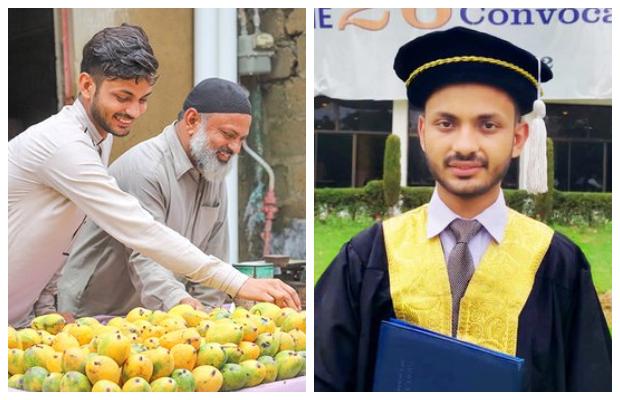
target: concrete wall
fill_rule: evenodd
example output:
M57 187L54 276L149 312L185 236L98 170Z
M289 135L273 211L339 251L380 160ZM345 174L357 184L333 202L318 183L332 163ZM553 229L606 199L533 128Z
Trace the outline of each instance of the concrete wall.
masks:
M74 70L76 78L79 73L82 49L85 43L98 31L109 26L117 26L124 22L142 27L148 35L155 54L160 64L159 73L160 77L149 100L147 111L136 122L130 135L125 138L115 138L111 161L136 144L160 133L165 126L175 119L185 97L193 85L193 9L72 9L72 23L74 50Z
M305 9L267 9L261 11L261 30L274 36L277 51L272 59L273 68L271 74L257 78L242 78L242 83L252 90L260 88L262 95L262 108L261 141L264 148L264 157L274 170L276 178L275 186L279 210L273 227L274 237L272 253L285 253L298 258L305 258L305 163L306 159L305 142L306 40ZM245 235L240 229L240 260L260 258L262 254L262 242L258 237L258 231L263 227L252 218L260 208L260 199L250 198L257 184L257 164L248 156L243 154L240 158L240 186L239 190L240 212L239 220L244 222ZM256 138L250 138L249 143L256 146ZM267 180L265 175L262 180L266 185Z

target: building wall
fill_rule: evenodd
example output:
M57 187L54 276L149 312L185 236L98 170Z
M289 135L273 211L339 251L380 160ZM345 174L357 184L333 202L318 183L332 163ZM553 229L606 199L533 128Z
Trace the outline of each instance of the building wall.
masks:
M305 177L306 159L305 140L306 44L305 9L266 9L261 12L261 30L274 36L276 51L272 60L272 72L268 75L258 78L242 78L242 83L251 90L261 90L262 98L262 121L259 140L264 149L263 156L275 171L275 189L279 210L274 221L272 253L285 253L296 258L305 258ZM244 225L240 230L240 260L256 259L262 256L262 241L258 235L264 226L253 217L262 205L262 195L259 199L251 196L256 190L258 180L267 183L266 175L257 180L257 163L247 155L241 155L240 160L240 183L239 188L240 214L239 219ZM256 137L249 139L249 144L256 146Z
M72 9L72 16L74 67L75 76L79 75L79 69L83 45L98 31L109 26L117 26L124 22L142 27L148 35L155 54L160 64L158 81L148 103L148 110L135 123L131 134L124 138L115 138L111 158L111 162L132 146L156 135L175 118L186 95L193 86L193 9Z
M266 9L261 11L261 30L274 36L276 51L272 59L272 73L258 78L242 78L241 83L250 90L260 90L262 97L260 136L262 153L265 159L274 169L276 180L275 187L279 210L273 225L273 252L288 253L297 258L305 258L305 64L306 53L305 9ZM132 146L157 134L176 117L184 98L193 85L193 11L189 9L72 9L74 44L74 70L77 78L83 45L98 31L107 26L117 26L124 22L141 26L147 33L160 64L160 77L149 102L148 110L135 124L131 134L125 138L115 138L111 159L112 161ZM259 182L267 182L266 175L262 175L257 163L243 152L239 158L239 214L240 260L259 259L262 254L262 241L259 236L264 226L261 219L248 220L247 214L256 215L262 206L262 192L258 201L250 201L250 197ZM251 137L249 144L255 143Z

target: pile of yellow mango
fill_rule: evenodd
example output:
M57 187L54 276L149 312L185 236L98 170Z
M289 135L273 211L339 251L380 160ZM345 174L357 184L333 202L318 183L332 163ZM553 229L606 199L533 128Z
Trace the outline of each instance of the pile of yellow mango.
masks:
M249 310L239 307L232 312L219 308L208 313L194 309L188 305L178 305L166 312L135 308L124 317L114 317L104 325L92 317L80 318L70 324L59 314L50 314L37 317L31 322L31 327L17 330L9 326L8 355L9 387L29 391L230 391L305 375L306 314L289 308L282 308L270 303L258 303Z

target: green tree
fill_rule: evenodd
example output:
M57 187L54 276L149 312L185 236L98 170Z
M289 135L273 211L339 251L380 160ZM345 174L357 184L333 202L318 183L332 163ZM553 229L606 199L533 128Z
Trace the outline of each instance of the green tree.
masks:
M389 207L391 211L395 211L395 207L398 203L400 196L401 187L400 186L401 175L400 158L400 138L396 135L390 134L386 140L383 169L383 187L384 199L387 207Z

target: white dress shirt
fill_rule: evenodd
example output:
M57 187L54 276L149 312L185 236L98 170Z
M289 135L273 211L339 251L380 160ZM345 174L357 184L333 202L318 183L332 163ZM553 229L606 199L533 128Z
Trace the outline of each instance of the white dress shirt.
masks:
M89 119L79 99L71 106L66 106L57 114L31 127L9 142L8 147L8 253L9 323L19 325L27 318L41 292L63 264L74 235L86 215L112 236L129 247L154 260L177 274L185 276L190 280L224 291L234 297L248 277L217 258L203 253L185 238L157 221L141 207L137 199L121 190L112 176L108 175L106 149L111 143L103 140Z
M469 241L468 245L475 267L477 267L482 257L492 240L498 243L503 239L508 218L508 211L502 191L500 190L498 197L494 203L478 215L469 219L477 221L483 226L474 237ZM427 238L431 238L439 234L443 250L445 260L447 265L449 255L456 243L456 239L452 233L448 228L449 224L455 219L465 219L453 212L441 199L435 189L429 203L428 210Z

